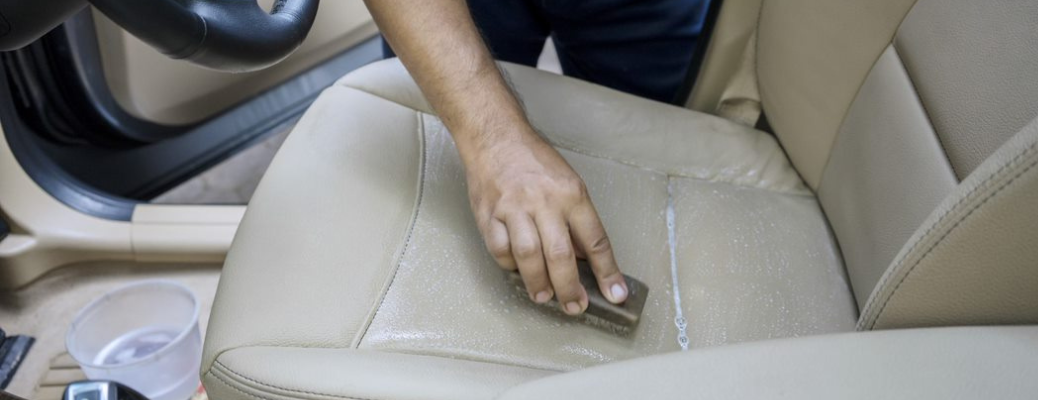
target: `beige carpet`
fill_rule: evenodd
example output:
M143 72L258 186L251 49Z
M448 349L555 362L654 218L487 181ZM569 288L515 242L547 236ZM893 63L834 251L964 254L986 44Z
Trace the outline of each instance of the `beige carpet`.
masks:
M92 263L62 268L15 292L0 292L0 326L10 334L24 334L36 337L36 342L6 391L30 399L38 399L37 388L40 384L53 387L60 381L78 374L78 369L67 367L68 359L60 356L66 352L64 342L67 329L77 311L94 299L113 289L136 281L148 279L168 279L183 284L192 290L201 304L200 326L204 334L219 277L219 267L214 265L207 266L191 265L164 265L129 263ZM47 389L38 395L53 396L54 389ZM52 372L52 360L59 371Z

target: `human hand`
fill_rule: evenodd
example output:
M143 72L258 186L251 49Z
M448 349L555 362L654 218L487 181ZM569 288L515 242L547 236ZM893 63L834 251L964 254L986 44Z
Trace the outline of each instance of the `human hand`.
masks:
M576 261L577 257L588 259L604 297L614 303L622 303L629 293L626 283L616 263L608 237L588 194L583 181L558 152L531 130L520 139L490 145L465 161L470 201L478 225L488 249L500 266L506 270L519 271L531 299L538 303L546 303L555 295L563 312L575 316L585 311L588 305L588 295L580 283Z

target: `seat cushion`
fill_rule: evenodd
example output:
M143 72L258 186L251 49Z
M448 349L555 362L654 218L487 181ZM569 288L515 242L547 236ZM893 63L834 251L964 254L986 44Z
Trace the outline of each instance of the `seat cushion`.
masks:
M353 72L328 90L315 102L280 150L254 196L226 262L205 343L203 379L213 399L328 397L367 398L488 398L516 384L554 373L620 360L680 350L674 320L679 299L692 347L853 330L857 311L837 249L819 207L771 136L712 116L637 98L576 80L514 65L504 65L534 124L582 176L607 229L622 271L645 282L651 289L640 327L628 337L620 337L538 308L516 292L484 248L469 208L463 169L450 136L398 61L383 61ZM673 203L674 243L669 241L667 202ZM671 244L674 248L678 286L672 282Z

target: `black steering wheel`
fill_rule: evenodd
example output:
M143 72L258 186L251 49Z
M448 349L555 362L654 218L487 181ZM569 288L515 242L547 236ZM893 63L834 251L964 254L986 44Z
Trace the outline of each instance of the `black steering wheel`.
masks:
M302 42L311 28L317 13L319 0L276 0L270 12L263 10L255 0L0 0L0 51L14 50L31 43L82 8L89 2L120 26L172 58L184 59L212 69L237 72L261 69L276 63L291 54Z
M101 12L128 31L172 58L184 59L215 70L239 72L261 69L281 61L295 50L304 40L316 17L319 0L276 0L269 13L262 9L255 0L88 0Z
M0 51L14 50L24 47L74 14L89 2L99 9L114 22L172 58L182 58L214 70L236 72L261 70L289 56L303 41L317 17L319 0L276 0L269 13L252 0L0 0Z

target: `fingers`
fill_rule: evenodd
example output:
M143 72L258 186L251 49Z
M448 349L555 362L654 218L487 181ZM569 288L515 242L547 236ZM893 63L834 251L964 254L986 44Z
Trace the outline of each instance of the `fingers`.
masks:
M507 228L503 222L496 218L490 217L483 231L484 236L484 240L488 250L500 267L511 272L517 270L518 266L512 254Z
M549 277L562 311L571 315L576 315L581 313L587 308L588 302L587 294L579 280L579 273L577 268L574 248L570 236L569 230L561 215L541 214L536 221L541 240L544 256Z
M629 292L626 283L614 257L610 241L595 209L589 200L571 212L569 220L571 233L578 246L582 249L591 265L601 292L610 302L619 303L625 301Z
M531 299L538 303L544 303L550 300L554 294L548 274L546 273L544 256L542 252L541 241L536 227L533 220L526 213L511 215L506 223L512 253L525 286Z

